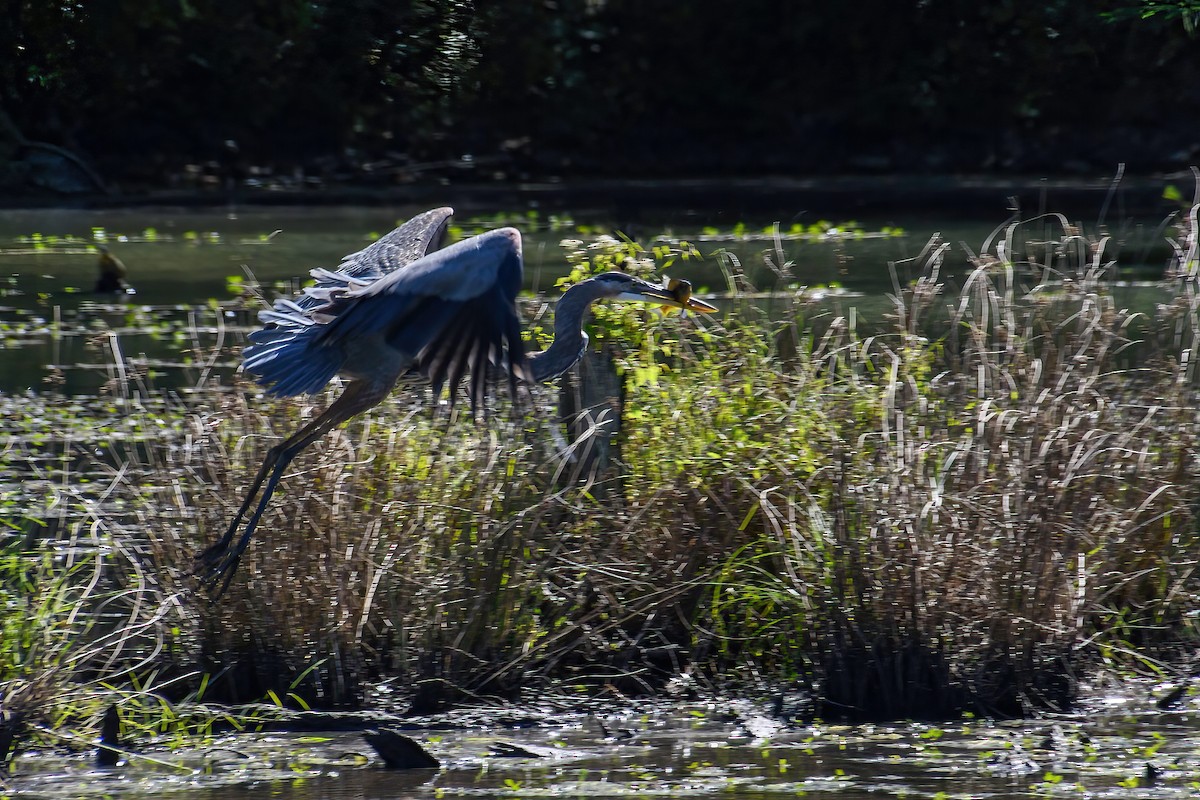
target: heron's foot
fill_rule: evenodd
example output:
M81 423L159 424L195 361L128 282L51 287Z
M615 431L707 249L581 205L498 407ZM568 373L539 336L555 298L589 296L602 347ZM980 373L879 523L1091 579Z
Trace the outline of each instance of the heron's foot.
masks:
M229 587L245 547L241 541L235 544L231 531L197 555L195 572L202 588L211 593L214 599L220 597Z

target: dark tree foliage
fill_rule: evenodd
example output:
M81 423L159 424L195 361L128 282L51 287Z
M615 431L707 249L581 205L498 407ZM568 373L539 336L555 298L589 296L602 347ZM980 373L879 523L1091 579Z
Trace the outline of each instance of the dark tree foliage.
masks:
M522 172L735 173L798 169L1056 169L1073 160L1107 169L1117 160L1159 168L1200 153L1193 124L1200 101L1200 45L1191 35L1192 3L863 0L852 4L751 0L730 4L666 4L629 0L51 0L9 0L0 17L0 108L23 137L63 146L89 156L111 175L151 180L184 162L217 158L226 140L234 139L246 159L283 168L324 159L451 159L466 154L513 164Z
M4 108L28 137L58 142L102 156L202 156L216 154L227 138L249 146L257 156L286 160L333 152L360 144L408 147L441 134L450 122L459 83L470 71L475 43L462 35L472 18L462 4L364 1L308 2L301 0L91 0L56 5L40 0L15 0L0 30L0 47L14 58L0 60Z

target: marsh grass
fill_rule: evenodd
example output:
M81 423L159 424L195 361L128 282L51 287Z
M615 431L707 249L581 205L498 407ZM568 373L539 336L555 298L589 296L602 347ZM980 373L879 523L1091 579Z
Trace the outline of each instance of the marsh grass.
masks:
M519 697L523 691L654 693L681 675L710 688L803 687L811 712L827 717L951 716L965 710L1008 715L1069 705L1080 673L1102 661L1119 668L1168 669L1149 646L1195 640L1197 465L1195 346L1200 325L1194 208L1180 229L1172 298L1144 320L1115 305L1105 245L1055 217L1008 226L963 266L936 240L914 262L897 265L893 316L867 335L847 313L813 325L807 294L797 291L784 318L765 319L750 302L729 297L730 315L686 322L624 307L599 309L592 332L625 378L620 457L601 474L581 476L572 467L587 439L567 443L553 387L539 387L519 414L504 397L475 425L443 401L403 392L310 447L286 475L228 594L215 604L194 593L193 556L224 531L268 448L317 414L336 393L289 402L267 401L252 385L208 383L185 398L155 394L126 358L113 365L111 400L64 415L12 414L30 429L6 449L5 474L30 477L8 504L8 557L49 571L33 585L6 577L7 617L58 580L66 592L28 623L55 645L4 677L5 709L43 673L50 684L97 680L148 707L159 697L179 717L177 701L255 701L296 708L359 704L369 684L391 678L413 711L483 697ZM687 245L647 252L627 241L563 242L573 279L614 267L648 275L692 252ZM81 530L97 537L88 572L72 571L54 554ZM527 307L534 338L542 337L544 305ZM39 492L50 513L29 513L30 491ZM53 531L29 527L29 517L57 520ZM52 435L32 436L41 419L52 421ZM194 363L212 363L219 353L195 352ZM730 286L753 291L731 267ZM777 272L787 265L777 243Z
M1168 346L1149 346L1131 339L1136 315L1116 306L1104 280L1113 265L1104 258L1105 241L1090 241L1059 217L1060 235L1029 248L1020 261L1013 258L1019 222L1009 226L993 252L973 257L956 291L942 275L947 247L934 241L921 257L916 280L896 288L892 330L864 339L838 319L796 368L820 393L816 427L824 464L798 481L770 481L775 500L761 509L768 528L727 563L713 597L724 636L733 628L754 649L808 635L805 677L817 682L817 709L822 716L943 717L965 708L1004 716L1069 705L1079 671L1099 653L1137 658L1137 646L1182 632L1196 606L1196 414L1194 277L1182 278L1175 302L1160 308L1151 328L1174 332ZM1182 240L1194 263L1195 225L1184 225ZM767 637L744 636L757 627Z
M178 709L164 697L185 695L179 685L190 678L184 665L193 661L179 627L185 617L179 597L166 594L156 577L146 572L149 562L136 537L121 527L116 515L94 512L96 497L63 488L56 497L58 526L44 526L48 519L24 520L41 524L25 529L23 543L8 542L0 556L0 636L4 642L0 663L0 772L21 746L83 748L93 746L107 708L117 706L127 733L137 731L144 742L149 734L164 742L207 732L226 712L193 705Z

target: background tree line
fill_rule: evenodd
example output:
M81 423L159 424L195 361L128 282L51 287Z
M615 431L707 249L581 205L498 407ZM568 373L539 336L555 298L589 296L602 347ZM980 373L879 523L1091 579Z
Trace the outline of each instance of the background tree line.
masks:
M0 161L13 157L21 140L48 142L83 155L110 178L155 183L185 163L217 158L232 139L247 162L318 171L342 160L360 165L382 157L419 163L471 156L503 175L590 174L706 175L796 171L1108 170L1118 161L1143 169L1177 168L1200 156L1200 44L1192 37L1193 3L1159 3L997 0L862 0L853 4L752 0L731 4L668 4L629 0L127 0L10 0L0 19Z

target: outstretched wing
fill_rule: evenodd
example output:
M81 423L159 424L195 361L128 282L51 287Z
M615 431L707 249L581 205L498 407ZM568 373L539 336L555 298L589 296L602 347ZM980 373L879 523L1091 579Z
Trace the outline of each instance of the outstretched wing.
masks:
M344 256L337 270L315 269L310 274L318 281L295 300L295 304L305 310L318 307L328 302L332 293L351 285L365 285L404 267L440 247L444 240L453 211L452 207L443 207L430 210L414 217L360 251ZM280 307L277 301L276 310L291 313L291 306Z
M310 272L317 282L294 299L278 299L272 308L258 314L265 327L249 335L250 344L244 350L245 370L258 376L258 382L275 396L289 396L320 391L341 368L345 358L336 351L311 347L324 319L320 310L345 293L368 286L386 275L399 271L441 245L453 212L452 208L442 207L425 212L413 218L362 250L343 257L339 270L314 269Z
M522 284L521 234L511 227L486 232L430 254L371 283L333 296L328 304L313 312L323 327L315 339L320 347L349 353L365 342L384 342L390 350L412 358L412 364L432 383L435 393L448 384L452 398L465 373L470 372L469 394L473 408L479 408L485 400L489 364L506 366L511 389L515 392L515 377L526 365L515 299Z
M259 316L268 325L250 336L251 345L245 349L245 366L272 395L288 396L319 391L337 372L390 384L405 370L416 369L432 383L436 392L449 385L452 399L465 374L470 371L469 396L475 410L485 402L489 365L506 366L511 389L526 364L515 301L522 282L521 235L513 228L496 229L414 259L413 254L423 247L427 250L444 234L450 209L439 209L418 217L360 252L347 257L338 271L312 270L317 283L296 300L281 300Z

